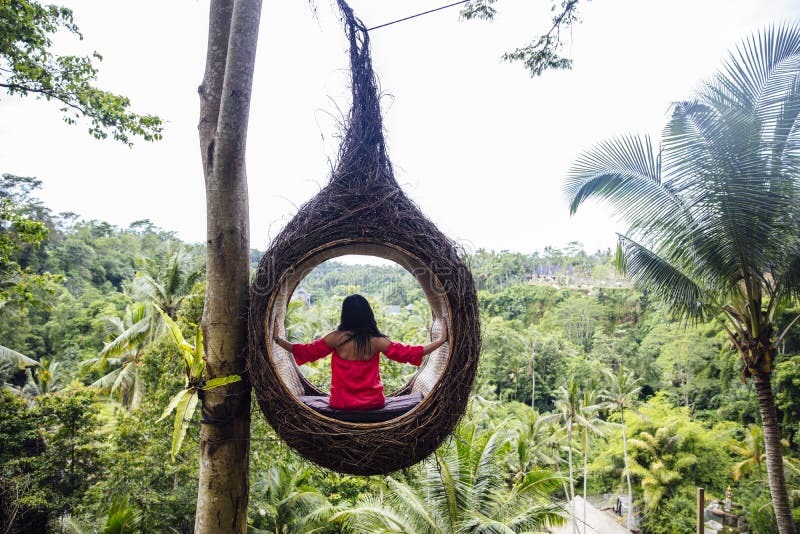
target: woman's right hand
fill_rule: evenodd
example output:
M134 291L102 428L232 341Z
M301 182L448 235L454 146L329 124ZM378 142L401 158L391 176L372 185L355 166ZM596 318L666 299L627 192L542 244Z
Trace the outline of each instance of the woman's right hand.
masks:
M441 334L437 340L429 344L423 346L423 354L425 355L429 354L443 345L447 341L448 337L448 328L447 321L443 319Z

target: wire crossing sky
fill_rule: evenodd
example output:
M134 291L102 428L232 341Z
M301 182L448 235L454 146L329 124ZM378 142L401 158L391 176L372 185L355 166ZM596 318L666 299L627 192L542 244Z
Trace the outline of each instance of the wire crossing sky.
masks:
M439 11L466 3L470 0L463 0L458 2L453 3L429 10L412 15L376 26L367 29L367 31L370 31L389 26L402 22L403 22L422 16Z

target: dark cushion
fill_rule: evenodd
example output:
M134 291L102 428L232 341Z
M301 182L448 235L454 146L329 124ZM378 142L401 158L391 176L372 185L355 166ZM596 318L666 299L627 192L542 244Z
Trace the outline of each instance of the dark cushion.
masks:
M408 395L402 395L386 398L386 403L382 408L371 410L340 410L329 407L329 396L299 396L299 400L316 411L328 417L343 421L363 423L374 422L381 422L393 419L406 413L420 403L423 397L420 392Z

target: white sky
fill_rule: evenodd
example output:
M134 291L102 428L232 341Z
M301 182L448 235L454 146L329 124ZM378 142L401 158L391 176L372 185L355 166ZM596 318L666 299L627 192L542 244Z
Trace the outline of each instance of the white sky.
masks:
M386 96L384 110L389 150L400 184L442 230L471 250L479 247L527 252L578 240L590 251L613 246L617 229L604 206L588 206L571 219L559 187L575 156L604 138L633 132L660 134L670 102L687 97L691 89L714 72L725 55L745 36L772 22L800 19L800 2L785 0L596 0L581 6L582 23L574 27L569 51L575 69L531 79L520 64L500 63L500 55L540 35L550 24L549 0L500 0L495 22L458 22L457 7L372 32L373 62ZM86 41L58 40L63 51L99 50L105 58L100 65L100 86L130 96L136 111L158 114L167 121L163 142L152 144L138 141L132 150L112 141L95 141L85 133L87 125L67 126L61 122L57 104L0 95L0 171L42 179L41 199L56 212L69 211L124 227L144 217L190 242L205 241L205 200L196 128L199 105L196 93L204 68L208 2L193 0L141 0L137 2L75 0L62 2L73 10ZM295 210L325 184L337 145L337 118L348 108L346 40L330 1L318 0L318 18L313 17L306 1L264 2L251 113L247 161L251 202L251 247L263 249ZM449 3L445 0L351 0L351 6L369 27Z

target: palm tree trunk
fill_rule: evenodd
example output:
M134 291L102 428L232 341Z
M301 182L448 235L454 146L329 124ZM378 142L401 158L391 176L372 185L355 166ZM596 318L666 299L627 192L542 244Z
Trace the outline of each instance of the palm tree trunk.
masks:
M570 496L569 494L570 503L569 507L574 527L574 532L577 534L579 533L578 529L577 518L575 514L574 498L575 496L574 482L573 467L572 442L572 427L573 425L571 417L567 422L568 442L568 458L569 474Z
M136 373L133 386L133 390L131 404L131 409L134 410L140 406L143 399L143 386L141 383L141 377L139 376L139 372L137 369ZM135 363L131 363L131 365L135 365Z
M628 494L629 501L626 527L629 533L631 530L631 520L633 513L633 503L632 488L630 476L629 462L627 449L626 430L624 419L624 409L620 408L621 418L622 433L623 447L623 452Z
M554 454L555 459L556 469L559 475L561 475L560 459L560 452L558 451L558 447L556 447ZM569 501L569 491L567 486L562 477L561 477L564 494Z
M753 376L758 399L764 434L767 473L773 505L780 534L796 534L797 532L793 521L783 467L783 462L780 438L780 433L774 399L770 381L771 373L767 372L760 372Z
M584 439L583 462L583 501L584 499L583 508L583 534L587 534L587 490L588 466L587 462L589 441L588 436L588 429L584 428Z

